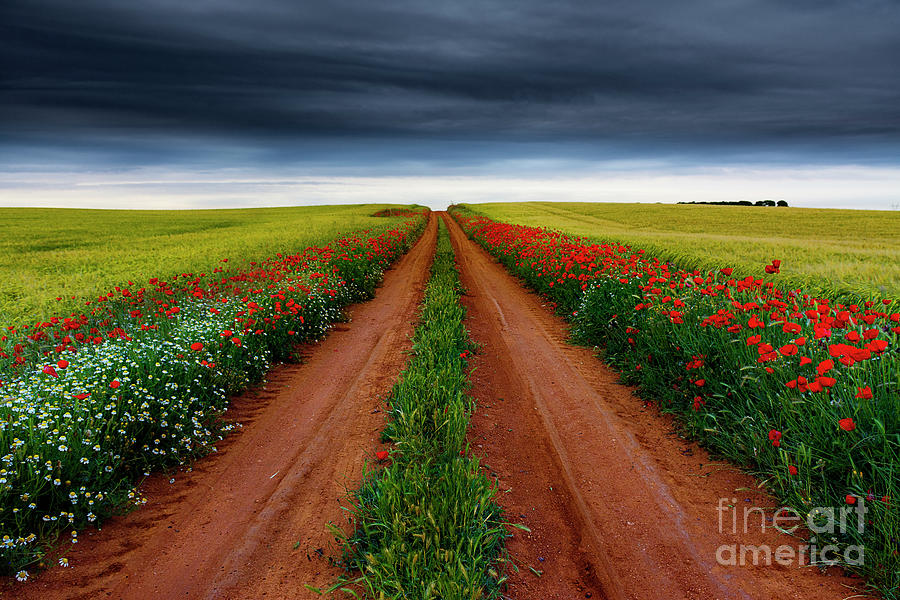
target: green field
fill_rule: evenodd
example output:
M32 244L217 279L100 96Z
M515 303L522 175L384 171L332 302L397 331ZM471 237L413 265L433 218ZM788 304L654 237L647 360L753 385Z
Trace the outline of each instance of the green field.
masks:
M145 283L149 277L165 277L182 272L207 272L222 265L222 258L230 258L229 266L238 266L247 261L263 259L278 252L293 253L312 245L324 244L343 233L401 219L396 217L372 217L373 213L396 205L351 205L306 207L219 210L152 211L19 208L0 208L0 326L21 324L78 309L85 299L103 293L129 280Z
M780 280L816 292L824 292L831 296L849 293L870 297L874 294L894 298L900 297L900 212L789 208L698 205L534 202L530 203L498 203L465 205L470 210L498 221L555 229L599 240L626 243L688 268L714 269L729 266L734 268L736 276L763 276L763 267L774 259L782 260Z

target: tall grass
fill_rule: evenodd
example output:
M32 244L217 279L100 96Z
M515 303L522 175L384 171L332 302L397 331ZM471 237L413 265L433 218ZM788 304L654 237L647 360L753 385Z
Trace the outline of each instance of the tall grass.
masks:
M415 331L412 359L389 396L389 421L384 436L394 444L389 467L367 471L362 487L351 496L350 513L355 529L344 541L344 562L349 569L360 573L354 582L362 585L369 596L376 598L433 599L498 598L504 578L499 569L506 532L500 508L492 501L497 489L481 471L478 461L466 455L466 427L474 404L467 394L466 358L472 349L462 322L466 313L459 302L460 286L447 230L441 221L435 260L422 307L421 322Z
M644 249L661 260L669 260L684 268L706 270L732 266L736 276L760 275L764 265L775 259L782 260L781 279L783 286L799 287L834 298L846 295L900 297L900 212L790 208L657 204L579 203L532 202L528 203L498 203L466 205L474 212L502 222L554 229L600 241L623 243Z
M95 210L43 208L0 208L0 326L23 325L58 314L83 309L84 303L129 280L144 284L151 277L167 278L176 273L208 272L223 265L222 259L229 259L229 265L238 269L248 268L250 263L281 253L301 253L306 247L322 245L350 231L402 222L402 216L376 217L372 214L397 205L352 205L222 210Z

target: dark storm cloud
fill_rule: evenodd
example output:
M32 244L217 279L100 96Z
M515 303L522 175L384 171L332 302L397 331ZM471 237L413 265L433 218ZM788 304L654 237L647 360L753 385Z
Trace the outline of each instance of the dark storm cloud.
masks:
M900 4L891 1L791 2L737 0L624 2L469 1L423 2L298 2L294 0L145 0L137 3L112 0L7 0L0 10L0 133L9 140L64 144L80 139L126 142L131 138L240 138L265 142L318 139L401 138L409 140L470 139L493 141L619 140L630 143L780 141L865 140L900 143Z

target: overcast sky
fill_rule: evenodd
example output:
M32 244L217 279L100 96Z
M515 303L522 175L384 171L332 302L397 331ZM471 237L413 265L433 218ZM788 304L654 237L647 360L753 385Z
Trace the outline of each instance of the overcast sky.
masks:
M386 195L417 182L465 181L473 200L482 181L485 200L515 182L582 182L576 199L609 199L621 178L647 181L632 200L663 201L695 189L724 200L752 198L745 182L771 175L773 181L807 181L806 187L784 187L788 199L807 203L835 188L834 177L842 177L847 196L819 204L885 208L899 202L900 138L900 4L894 0L690 1L586 2L541 0L409 2L247 0L4 0L0 12L0 204L87 205L91 199L70 192L75 184L116 193L101 201L133 208L155 202L201 206L347 200L334 182L374 186ZM330 187L304 199L303 188L325 179ZM268 195L278 183L292 185L290 194ZM827 185L810 174L824 172ZM563 189L558 199L575 198Z

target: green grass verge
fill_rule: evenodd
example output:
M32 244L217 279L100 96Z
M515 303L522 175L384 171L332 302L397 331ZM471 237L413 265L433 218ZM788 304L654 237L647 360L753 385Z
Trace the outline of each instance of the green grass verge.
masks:
M368 595L377 598L465 599L499 597L504 578L500 565L505 563L504 544L507 533L501 510L493 500L496 486L481 471L478 461L467 456L466 429L474 405L467 393L467 359L472 347L463 324L465 310L459 303L460 285L447 230L441 221L435 260L422 307L421 322L414 335L413 357L390 394L389 422L384 436L395 444L388 467L366 472L361 488L351 495L349 511L355 530L344 539L344 565L359 576L352 581L362 586Z
M684 268L706 270L733 267L735 276L761 276L763 267L774 259L782 260L780 282L783 287L793 286L834 298L850 294L867 297L877 295L895 298L900 296L900 212L794 208L656 204L530 202L463 205L475 213L502 222L561 230L569 234L602 241L623 243L642 249L662 260L669 260Z
M374 217L374 213L400 205L338 205L330 206L220 210L95 210L44 208L0 208L0 325L22 325L63 313L84 310L84 300L105 293L131 279L144 285L149 277L167 278L175 273L212 271L228 257L230 267L241 270L252 261L283 253L298 253L308 246L320 246L348 232L403 222L404 216Z

